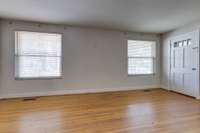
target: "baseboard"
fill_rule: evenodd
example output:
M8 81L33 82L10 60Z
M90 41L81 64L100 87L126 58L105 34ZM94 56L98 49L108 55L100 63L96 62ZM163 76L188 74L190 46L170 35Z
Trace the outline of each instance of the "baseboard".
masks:
M169 91L171 89L167 86L165 86L162 85L160 86L162 90L163 89Z
M199 100L200 100L200 96L196 96L196 99Z
M170 88L165 86L160 85L162 86L160 88L165 90L170 91ZM200 96L194 96L194 98L197 98L195 99L200 100ZM176 92L176 93L178 92L174 91L172 92ZM181 93L180 92L180 94L181 94ZM183 93L183 95L184 95L184 94Z
M137 90L149 89L160 88L160 86L158 85L152 85L150 86L146 86L130 87L113 88L101 89L72 89L64 90L54 91L38 92L22 93L5 94L1 96L0 95L0 99L19 98L26 97L30 97L47 96L61 95L74 94L79 94L96 93L107 92L120 91Z

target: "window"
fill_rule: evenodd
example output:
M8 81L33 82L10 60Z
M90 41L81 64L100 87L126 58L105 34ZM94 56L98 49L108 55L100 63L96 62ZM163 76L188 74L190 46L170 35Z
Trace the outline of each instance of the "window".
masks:
M156 49L156 42L154 41L144 41L132 40L128 40L128 75L143 75L154 74L155 72L155 67Z
M62 42L62 34L46 33L31 32L23 31L16 31L15 34L15 77L18 78L32 78L52 78L61 77L61 62L62 56L61 52Z
M191 39L187 39L189 40L178 41L180 42L174 42L174 48L177 48L184 47L192 45L192 43Z

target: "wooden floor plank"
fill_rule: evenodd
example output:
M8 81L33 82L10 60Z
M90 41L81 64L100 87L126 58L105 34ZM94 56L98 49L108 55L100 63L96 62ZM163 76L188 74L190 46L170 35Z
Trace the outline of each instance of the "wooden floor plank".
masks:
M113 92L90 94L70 95L62 96L40 97L35 100L9 99L11 100L0 100L0 133L200 133L200 102L192 98L159 89L157 89L150 91L135 91Z

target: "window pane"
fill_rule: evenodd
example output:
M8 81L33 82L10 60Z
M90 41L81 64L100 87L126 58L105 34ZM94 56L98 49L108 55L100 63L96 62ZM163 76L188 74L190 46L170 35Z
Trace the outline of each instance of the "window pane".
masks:
M17 32L18 38L17 37L18 42L16 48L16 54L23 55L36 55L53 56L61 56L61 35L59 34L40 33L28 32Z
M31 77L50 77L61 76L61 69L60 63L61 65L61 61L60 57L42 57L24 56L18 56L20 57L16 57L16 59L18 63L18 76L22 78Z
M156 56L156 42L154 41L146 41L132 40L128 40L128 54L127 52L128 60L128 74L131 75L149 74L153 74L154 72L154 59Z
M192 45L192 40L190 38L188 41L188 46Z
M156 43L152 41L142 41L128 40L128 57L155 57L155 45Z
M153 74L153 58L128 58L128 74L130 75L145 74Z
M21 31L17 31L15 34L16 40L15 49L16 69L16 77L21 78L31 78L50 77L57 77L61 76L61 56L62 34L46 33L31 32Z

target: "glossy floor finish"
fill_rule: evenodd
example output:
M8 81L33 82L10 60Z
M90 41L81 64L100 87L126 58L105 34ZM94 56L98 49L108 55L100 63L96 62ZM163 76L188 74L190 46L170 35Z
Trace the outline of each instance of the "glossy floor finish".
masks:
M158 89L156 89L149 92L139 91L114 92L106 93L62 96L42 97L34 101L24 101L20 99L6 100L0 100L0 133L200 133L200 103L198 100L174 93Z

